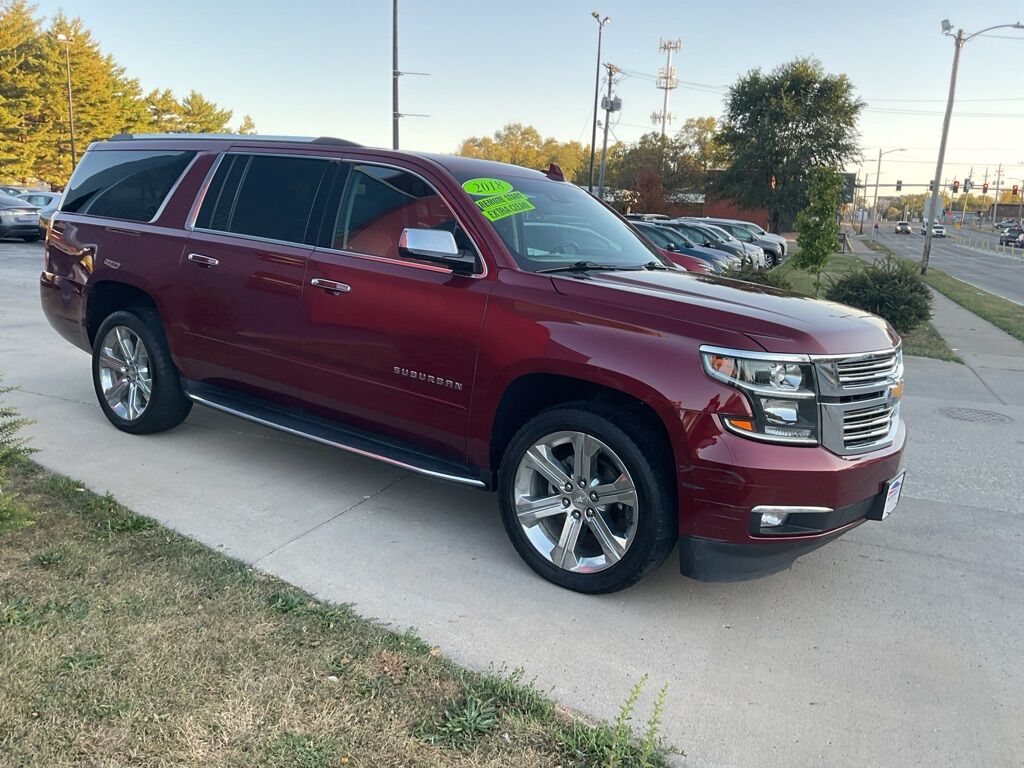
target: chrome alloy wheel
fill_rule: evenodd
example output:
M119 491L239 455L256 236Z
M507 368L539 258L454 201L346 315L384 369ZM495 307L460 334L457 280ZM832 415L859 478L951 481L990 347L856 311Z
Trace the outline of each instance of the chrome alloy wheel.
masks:
M142 416L150 402L153 382L149 353L138 334L126 326L114 326L106 334L101 343L98 364L99 383L106 403L112 412L125 421L134 421Z
M538 553L555 566L571 572L592 573L612 567L622 559L636 536L639 507L636 487L623 462L609 446L591 435L574 431L561 431L544 436L524 454L517 468L513 490L515 510L524 534Z

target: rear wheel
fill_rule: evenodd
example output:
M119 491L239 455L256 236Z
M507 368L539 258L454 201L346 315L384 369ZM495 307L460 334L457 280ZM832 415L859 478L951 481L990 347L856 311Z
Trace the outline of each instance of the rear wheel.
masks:
M637 419L631 425L618 409L586 404L575 404L543 412L522 427L509 444L501 466L499 489L501 510L506 531L519 554L538 574L562 587L585 593L602 593L620 590L632 585L663 562L674 544L677 527L674 501L664 448Z
M114 312L104 320L96 334L93 347L93 372L94 386L100 406L110 422L123 431L135 434L153 433L173 428L187 417L192 404L182 390L179 376L170 356L158 314L153 309L139 308Z

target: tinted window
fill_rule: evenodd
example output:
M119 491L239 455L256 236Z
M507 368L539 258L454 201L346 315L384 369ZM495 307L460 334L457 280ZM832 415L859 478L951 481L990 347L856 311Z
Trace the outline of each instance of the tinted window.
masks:
M171 189L194 157L194 152L115 150L87 152L73 174L61 210L138 221L148 221L153 218Z
M332 164L329 160L311 158L231 154L224 157L208 190L196 221L196 227L297 243L306 242L313 205L326 174Z
M399 259L398 242L404 228L444 229L453 233L459 248L464 252L475 253L470 240L458 226L454 215L438 193L426 182L418 176L398 169L376 166L360 165L353 168L336 217L331 246L335 249Z

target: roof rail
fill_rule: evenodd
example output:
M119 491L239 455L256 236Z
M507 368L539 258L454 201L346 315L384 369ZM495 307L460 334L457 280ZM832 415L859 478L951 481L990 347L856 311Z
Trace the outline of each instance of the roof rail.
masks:
M109 141L125 141L154 139L165 140L210 140L233 141L263 141L330 144L344 146L359 147L363 145L348 140L332 137L273 136L253 134L182 133L120 133L111 137Z

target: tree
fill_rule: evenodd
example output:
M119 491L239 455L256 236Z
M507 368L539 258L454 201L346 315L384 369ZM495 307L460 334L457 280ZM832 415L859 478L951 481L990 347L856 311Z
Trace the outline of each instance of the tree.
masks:
M589 149L578 142L559 142L553 138L543 139L538 131L532 126L512 122L494 133L492 137L469 137L461 143L455 154L513 164L544 170L550 163L558 164L567 179L573 179L582 168L585 161L589 161Z
M257 133L255 123L250 115L246 114L243 118L238 130L238 133L242 135L249 135Z
M839 173L828 167L817 167L810 170L808 189L808 206L797 215L796 223L798 233L797 242L799 249L792 258L794 267L811 272L815 275L815 297L820 289L820 276L829 256L839 249L839 226L836 215L837 205L843 184Z
M180 103L180 116L179 131L186 133L219 133L230 132L228 124L233 114L231 110L221 108L216 104L208 100L193 89Z
M706 180L708 172L721 164L723 159L723 151L715 118L711 116L687 119L679 133L678 138L688 154L692 156L695 162L701 169Z
M45 94L42 85L46 64L45 56L38 44L40 28L25 0L0 3L0 177L24 182L33 176L34 161L46 139L39 130L38 122L44 110Z
M746 208L767 208L772 231L777 231L807 205L809 170L818 166L838 170L860 158L856 122L864 103L855 97L852 85L846 76L826 74L820 62L813 59L798 58L766 74L757 68L743 76L730 88L725 116L718 137L730 164L715 182L720 193Z

